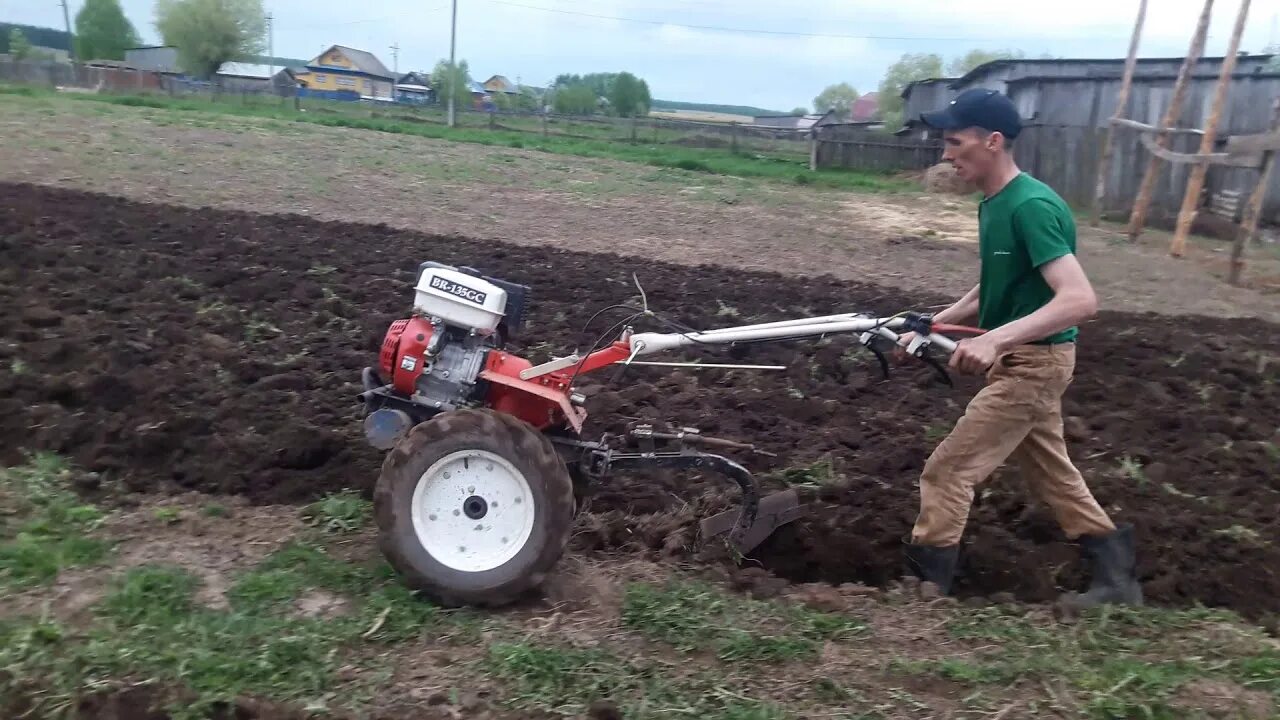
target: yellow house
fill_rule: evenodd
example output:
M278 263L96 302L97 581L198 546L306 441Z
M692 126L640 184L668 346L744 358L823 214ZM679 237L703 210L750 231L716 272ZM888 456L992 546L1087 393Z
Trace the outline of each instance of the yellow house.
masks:
M305 68L294 70L293 74L300 87L299 94L326 96L338 99L355 99L352 94L362 98L393 100L394 76L372 53L342 46L336 44L309 62Z

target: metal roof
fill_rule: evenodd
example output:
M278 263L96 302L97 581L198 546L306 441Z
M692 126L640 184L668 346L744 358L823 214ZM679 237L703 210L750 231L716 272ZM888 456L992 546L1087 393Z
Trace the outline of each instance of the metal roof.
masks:
M1002 66L1013 64L1071 64L1108 63L1123 65L1127 58L1022 58L1020 59L999 59L982 64L972 69L953 83L953 87L964 84L976 77ZM1136 59L1137 64L1182 62L1186 58L1178 57L1140 57ZM1239 53L1238 60L1263 61L1272 58L1273 54L1253 54ZM1200 57L1198 64L1221 63L1225 58L1221 56Z
M216 74L226 76L265 79L270 79L274 75L272 66L264 64L256 64L233 62L226 62L221 65ZM276 71L282 70L284 66L276 66Z
M348 57L359 71L368 74L395 81L395 75L383 65L381 61L371 53L364 51L340 45L334 45L316 57L322 57L330 51L335 49L339 50Z

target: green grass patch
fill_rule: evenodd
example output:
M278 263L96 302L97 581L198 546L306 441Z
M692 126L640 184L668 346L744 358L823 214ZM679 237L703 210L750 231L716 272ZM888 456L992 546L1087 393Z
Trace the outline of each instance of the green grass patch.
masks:
M73 701L78 694L105 681L126 678L147 680L189 695L172 698L174 718L204 718L214 706L242 696L264 697L317 709L351 707L369 687L348 685L337 691L336 672L364 647L392 644L428 634L478 639L469 613L448 613L416 596L396 580L386 563L354 564L332 557L320 547L295 542L280 550L237 580L228 593L229 610L210 609L194 601L200 580L184 569L162 566L140 566L125 573L96 608L94 624L77 632L40 619L13 620L0 627L0 668L0 695L18 692L22 686L37 686L47 710ZM294 602L312 589L328 591L346 602L346 612L331 617L304 617ZM362 667L376 670L380 660L363 660Z
M395 111L370 110L367 106L343 103L309 104L305 112L297 112L290 104L229 96L217 100L173 98L162 96L126 96L87 94L56 97L68 100L230 117L251 117L409 135L484 145L499 145L581 157L612 159L681 171L752 178L824 188L877 192L902 192L918 190L914 184L888 174L836 169L809 171L807 153L774 154L764 151L690 147L660 142L648 142L652 134L641 132L638 142L623 141L616 128L589 123L568 123L561 126L567 134L542 136L537 122L503 120L505 127L524 129L488 129L484 125L450 128L440 122ZM23 88L36 100L45 100L56 96L45 89ZM668 141L676 136L660 135Z
M739 684L681 673L678 678L661 666L626 661L604 650L567 648L526 643L500 643L490 647L486 667L511 688L507 700L510 705L579 717L591 702L606 698L614 702L627 720L639 719L701 716L729 720L780 720L786 716L779 707L742 696Z
M1108 608L1092 611L1079 623L1063 626L998 607L970 610L953 618L947 626L948 634L957 639L993 644L1000 650L973 657L890 662L890 670L910 674L934 674L965 685L1005 687L1026 681L1064 680L1087 718L1141 718L1172 719L1186 716L1186 709L1175 706L1174 697L1181 686L1196 678L1215 677L1280 695L1280 654L1267 649L1259 631L1242 631L1242 636L1234 638L1210 631L1214 625L1241 624L1233 613L1206 609L1172 610L1153 608ZM1241 648L1252 632L1256 647L1253 651Z
M722 661L789 661L815 658L824 641L845 639L862 634L866 629L865 624L856 618L811 610L803 607L734 596L703 583L687 581L674 581L665 585L633 583L626 588L622 614L623 624L648 638L669 644L682 651L709 651Z
M366 525L372 514L372 503L353 490L343 490L342 492L328 494L320 500L305 507L302 512L304 519L311 525L329 533L349 533L360 529Z
M109 545L105 541L87 536L99 523L104 515L96 508L82 503L68 487L71 471L64 459L52 454L35 454L26 465L0 469L0 587L24 587L51 582L63 569L98 563L108 555Z

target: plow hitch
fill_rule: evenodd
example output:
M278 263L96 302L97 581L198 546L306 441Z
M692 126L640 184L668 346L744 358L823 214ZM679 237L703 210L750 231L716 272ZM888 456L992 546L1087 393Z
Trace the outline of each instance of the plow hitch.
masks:
M648 424L635 424L622 436L606 436L599 442L588 443L568 441L584 450L580 467L591 478L601 480L612 470L664 468L704 470L722 475L737 485L741 494L740 507L705 518L699 524L699 544L705 547L708 543L723 539L737 554L746 554L756 548L779 527L804 516L808 510L794 490L787 490L761 497L759 486L753 475L742 464L721 455L702 451L699 447L744 451L767 456L774 456L747 443L705 436L695 429L659 430Z

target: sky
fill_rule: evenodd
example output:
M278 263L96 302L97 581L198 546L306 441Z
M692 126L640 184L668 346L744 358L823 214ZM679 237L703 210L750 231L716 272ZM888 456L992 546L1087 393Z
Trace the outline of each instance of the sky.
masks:
M1138 8L1138 0L1073 0L1048 10L1047 3L1024 0L807 0L802 3L752 0L458 0L457 53L479 81L498 73L525 84L544 86L559 73L630 71L647 80L653 97L669 100L748 105L782 111L810 104L826 85L847 81L860 92L875 91L886 68L904 53L933 52L949 59L972 49L1021 49L1031 56L1047 53L1061 57L1124 57ZM449 54L450 0L262 0L274 17L274 49L276 56L312 58L334 43L374 52L389 69L428 71ZM1184 56L1203 0L1151 0L1139 55L1149 57ZM1241 49L1255 52L1280 39L1280 0L1254 0ZM63 28L60 0L0 0L0 21ZM1207 51L1219 55L1225 52L1240 0L1216 0ZM120 0L146 44L160 42L153 23L154 0ZM72 18L84 0L67 0ZM390 46L399 45L397 61Z

